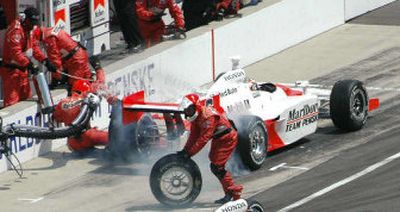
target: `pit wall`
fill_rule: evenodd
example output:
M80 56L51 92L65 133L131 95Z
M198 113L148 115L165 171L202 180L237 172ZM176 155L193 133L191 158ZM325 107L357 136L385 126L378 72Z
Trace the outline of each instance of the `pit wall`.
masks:
M195 87L211 81L216 76L220 73L230 70L232 66L229 57L241 55L241 66L246 66L279 52L319 34L342 24L347 20L393 1L384 0L283 0L251 13L246 13L249 9L242 10L244 14L243 18L216 23L196 30L206 31L195 37L191 36L192 32L188 33L188 39L139 61L122 65L129 58L105 67L107 71L107 85L112 92L120 97L125 96L136 91L144 89L147 99L157 101L174 101ZM33 139L18 138L11 140L10 146L22 163L66 144L64 139L40 142ZM13 123L32 124L43 126L47 119L40 114L38 106L32 102L24 102L0 111L5 124ZM108 127L110 109L104 99L92 122L100 128ZM0 156L0 172L7 170L11 166L6 161L4 156ZM67 94L59 92L58 94L52 93L55 100L63 98ZM265 2L256 7L261 7Z

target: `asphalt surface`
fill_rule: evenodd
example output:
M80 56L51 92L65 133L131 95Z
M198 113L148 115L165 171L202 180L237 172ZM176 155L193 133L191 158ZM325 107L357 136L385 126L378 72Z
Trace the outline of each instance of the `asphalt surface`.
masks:
M397 211L400 205L400 193L398 176L400 161L396 154L400 152L400 147L397 143L400 132L398 120L400 101L400 75L400 27L392 24L369 24L376 19L367 15L379 16L381 10L390 22L399 5L399 1L359 18L365 20L361 23L356 20L328 32L272 57L246 68L250 76L261 81L281 81L292 82L297 79L307 79L314 83L325 85L333 85L337 80L355 78L365 82L371 97L380 97L381 107L372 113L364 129L356 132L346 133L335 128L329 120L322 120L316 133L301 140L295 144L274 152L269 155L265 164L260 170L251 173L237 165L229 167L237 175L236 180L245 186L244 198L253 198L261 202L267 211L278 211L299 202L292 211ZM161 206L150 192L148 175L152 166L157 159L168 152L178 149L180 144L176 143L151 158L147 158L131 163L109 163L102 158L101 150L84 157L73 154L64 148L24 164L25 174L21 180L12 172L2 173L0 179L1 211L168 211L172 210ZM204 181L204 186L200 195L192 207L178 211L212 211L216 206L209 203L222 195L220 187L214 176L209 173L205 152L194 158L200 165Z
M270 156L277 165L281 162L292 163L298 167L308 167L301 164L306 164L308 155L313 158L318 155L323 155L332 151L339 146L344 146L351 143L355 146L337 152L332 158L308 171L253 196L264 205L267 211L397 211L400 206L400 185L399 174L400 160L398 159L400 148L398 144L400 132L400 126L398 116L400 109L399 93L400 71L400 49L396 43L392 48L388 48L373 54L368 57L324 75L311 80L314 83L326 85L332 84L338 80L348 78L358 79L364 82L372 95L381 98L381 108L372 114L365 128L358 132L342 134L342 132L330 127L323 127L301 144L301 148L295 147L276 155ZM398 1L387 6L353 20L350 24L367 24L398 25L397 13L400 3ZM284 167L275 171L284 170ZM274 161L275 157L279 161Z

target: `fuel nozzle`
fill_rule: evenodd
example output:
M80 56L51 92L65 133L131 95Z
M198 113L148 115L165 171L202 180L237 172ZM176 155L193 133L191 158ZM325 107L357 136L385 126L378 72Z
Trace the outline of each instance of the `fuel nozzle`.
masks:
M54 105L53 101L49 88L45 75L42 71L37 71L32 73L35 78L37 82L37 86L35 86L38 94L39 100L40 104L41 102L42 109L42 113L45 114L49 114L53 112L54 110Z

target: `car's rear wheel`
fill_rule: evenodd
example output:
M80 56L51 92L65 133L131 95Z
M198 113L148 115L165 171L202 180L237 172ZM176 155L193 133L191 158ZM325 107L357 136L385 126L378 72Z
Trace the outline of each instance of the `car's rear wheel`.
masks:
M330 115L334 125L340 129L347 131L355 131L361 129L366 123L368 115L368 96L366 90L363 86L362 82L357 80L345 80L336 82L332 90L330 97Z
M160 136L158 128L158 126L151 117L150 115L146 114L140 120L137 124L135 132L135 138L133 139L132 146L134 150L138 153L142 155L147 156L151 154L154 147L158 144L160 140Z
M267 152L268 139L267 130L263 120L256 116L241 116L236 120L234 121L237 129L238 129L238 137L239 143L238 145L240 154L243 161L251 170L256 170L260 168L264 162L266 158Z

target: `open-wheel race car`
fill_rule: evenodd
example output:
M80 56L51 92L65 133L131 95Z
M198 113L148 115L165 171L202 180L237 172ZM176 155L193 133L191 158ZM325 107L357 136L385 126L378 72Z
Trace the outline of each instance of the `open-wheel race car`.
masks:
M236 69L219 75L215 81L200 88L197 92L201 97L203 104L213 107L217 111L226 114L233 122L238 132L239 143L238 148L243 162L252 170L259 169L265 161L267 152L289 145L317 131L317 121L322 118L330 118L336 127L345 131L355 131L361 129L366 123L369 112L379 107L379 98L370 99L362 82L355 80L344 80L336 82L332 89L318 88L311 86L306 82L298 82L292 86L275 83L256 82L248 79L243 69ZM140 120L144 113L163 113L166 118L167 127L176 135L182 135L182 126L189 126L179 117L182 112L178 103L153 103L144 101L144 93L139 92L125 98L123 102L123 118L125 123L134 120Z

